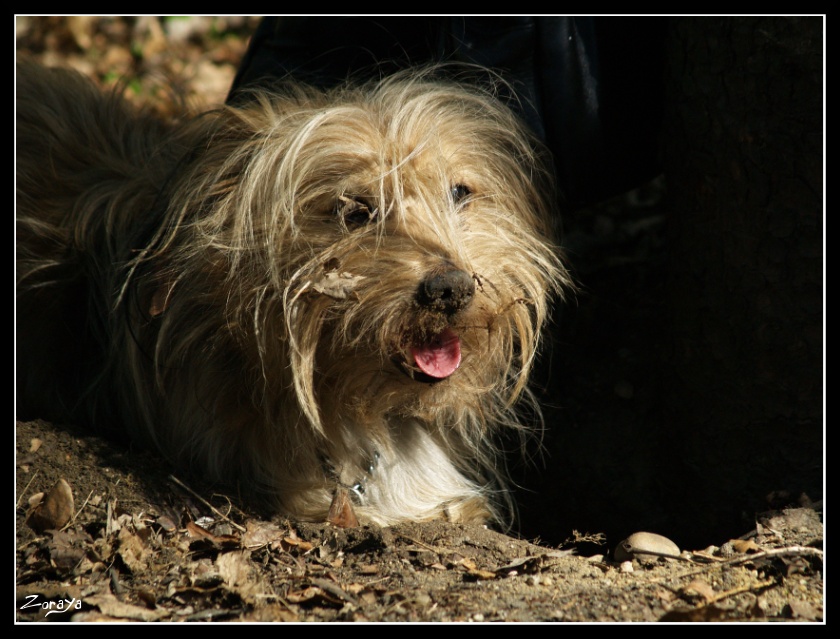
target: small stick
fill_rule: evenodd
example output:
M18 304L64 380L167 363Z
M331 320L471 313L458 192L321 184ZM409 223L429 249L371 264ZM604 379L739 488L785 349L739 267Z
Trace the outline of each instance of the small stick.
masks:
M62 531L68 529L71 524L75 523L75 522L82 511L89 501L92 495L93 491L92 489L81 506L71 518L65 526L61 529Z
M174 476L169 474L169 479L183 489L188 492L194 497L200 501L213 512L232 526L242 533L246 533L246 529L232 520L226 515L222 513L206 500Z
M799 546L790 546L781 548L769 549L758 552L732 558L722 560L718 560L718 563L708 564L696 570L680 575L680 579L705 572L712 568L737 565L758 559L770 557L795 556L805 556L816 557L823 561L823 551L815 548Z
M710 599L699 607L716 603L728 597L747 592L761 590L767 587L778 585L775 579L769 579L767 580L742 586L726 591L720 593Z
M37 469L33 474L29 481L21 493L16 508L19 508L22 504L24 495L25 495L29 488L32 483L37 476L39 472Z

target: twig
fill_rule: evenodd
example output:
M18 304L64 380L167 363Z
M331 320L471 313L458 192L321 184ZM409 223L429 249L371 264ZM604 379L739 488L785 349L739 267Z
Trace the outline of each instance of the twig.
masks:
M83 503L80 507L67 523L61 530L66 530L69 526L73 524L81 513L84 508L88 503L93 492L93 490L91 490Z
M643 550L635 551L631 554L642 556L652 556L695 564L696 562L691 558L687 558L680 555L671 553L651 550Z
M691 560L695 563L703 563L695 561L698 557L708 563L720 563L728 561L726 558L718 557L708 554L702 551L691 551Z
M37 469L33 474L29 481L24 488L20 495L16 508L20 508L22 504L23 498L29 488L31 484L37 476L39 472Z
M764 550L758 552L726 560L725 564L735 565L746 562L767 557L796 556L805 556L816 557L823 561L823 551L819 549L815 548L800 546L792 546L780 548Z
M685 573L679 576L678 579L702 573L713 567L715 568L723 566L733 566L764 558L790 556L805 556L816 557L823 561L823 551L815 548L800 546L790 546L781 548L769 549L745 555L722 560L717 563L709 564L696 570Z
M113 523L115 512L116 502L116 498L112 498L114 499L109 499L106 503L106 528L105 533L106 537L110 537L114 532L114 528Z
M169 479L183 489L188 492L194 497L200 501L215 514L242 533L246 533L246 529L232 520L226 515L225 515L206 500L197 493L187 486L173 475L169 475Z
M777 581L773 579L768 579L768 580L750 584L748 584L726 591L720 593L713 597L702 605L708 605L716 603L728 597L743 593L762 589L769 586L778 585Z
M437 554L445 554L447 551L441 548L427 544L417 539L415 539L404 534L399 534L403 539L426 549Z
M716 595L689 608L679 608L672 611L679 614L681 618L692 619L688 616L708 608L712 611L721 612L713 606L713 605L725 599L742 593L762 590L765 588L779 585L778 581L774 579L767 579L767 580L755 583L746 584L717 594ZM662 584L659 584L675 594L679 595L681 591Z

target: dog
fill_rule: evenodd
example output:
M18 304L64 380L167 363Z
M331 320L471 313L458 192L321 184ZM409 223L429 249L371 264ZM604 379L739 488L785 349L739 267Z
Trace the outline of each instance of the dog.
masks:
M574 286L557 244L551 179L540 146L489 85L459 82L436 69L410 70L371 82L318 90L289 82L244 92L233 104L191 117L163 118L128 102L120 93L105 94L79 73L22 62L17 65L17 410L53 420L112 427L209 479L230 485L284 515L302 520L389 525L403 521L499 522L509 510L509 494L496 437L503 428L524 429L517 406L530 398L527 382L552 305Z

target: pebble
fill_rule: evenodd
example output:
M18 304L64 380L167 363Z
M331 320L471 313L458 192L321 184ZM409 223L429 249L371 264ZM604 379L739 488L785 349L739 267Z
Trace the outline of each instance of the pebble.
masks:
M636 559L656 560L661 555L679 556L681 551L675 543L664 536L648 532L638 532L631 535L626 539L619 543L614 552L614 558L618 563Z

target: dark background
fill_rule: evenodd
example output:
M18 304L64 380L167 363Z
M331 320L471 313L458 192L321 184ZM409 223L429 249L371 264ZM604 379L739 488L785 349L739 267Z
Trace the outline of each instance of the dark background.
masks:
M554 332L554 346L543 372L547 456L544 471L522 470L520 496L522 533L558 543L572 530L606 533L611 544L640 529L668 535L684 548L722 543L733 530L752 530L756 513L771 507L823 498L824 390L823 24L820 18L692 18L669 20L665 48L664 119L659 143L663 179L628 197L571 213L566 220L569 253L583 289L576 303L565 309Z

